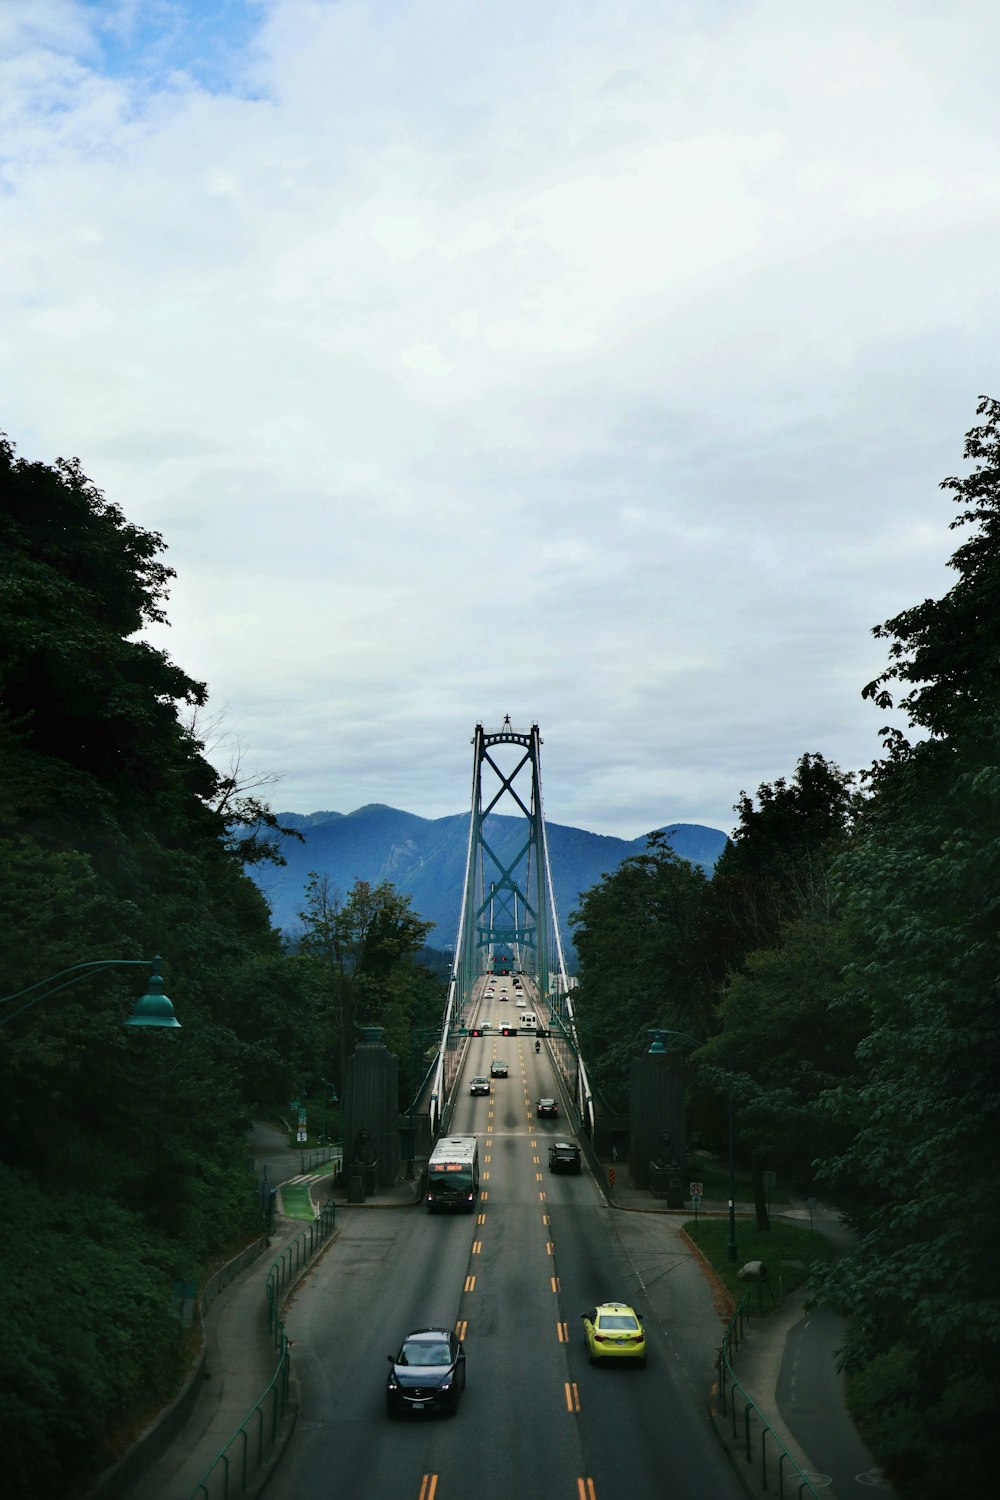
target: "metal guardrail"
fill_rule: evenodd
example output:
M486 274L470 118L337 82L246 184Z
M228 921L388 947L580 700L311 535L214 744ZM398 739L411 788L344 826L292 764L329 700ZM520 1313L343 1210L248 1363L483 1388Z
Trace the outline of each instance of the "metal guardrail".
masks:
M232 1496L244 1495L263 1463L267 1447L276 1441L288 1401L291 1366L290 1347L279 1312L281 1296L315 1252L329 1237L335 1226L335 1204L331 1201L326 1204L316 1220L301 1230L283 1250L268 1270L266 1282L269 1328L279 1355L274 1375L253 1408L214 1460L192 1493L190 1500L228 1500Z
M798 1476L797 1495L805 1494L820 1500L816 1490L769 1423L757 1404L742 1386L732 1366L730 1351L739 1348L750 1320L753 1290L749 1290L741 1299L723 1339L719 1362L719 1391L723 1418L731 1413L733 1440L738 1438L736 1391L742 1397L745 1456L748 1464L754 1463L751 1429L751 1412L760 1421L760 1476L763 1489L769 1490L767 1439L771 1440L780 1453L771 1455L771 1463L777 1460L777 1492L780 1498L785 1496L785 1470L788 1465L791 1486ZM758 1287L758 1312L760 1307Z

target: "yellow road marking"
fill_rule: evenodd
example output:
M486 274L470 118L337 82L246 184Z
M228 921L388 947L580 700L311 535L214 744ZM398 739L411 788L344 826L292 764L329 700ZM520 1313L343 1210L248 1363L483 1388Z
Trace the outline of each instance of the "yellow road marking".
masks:
M539 1164L541 1158L537 1155L533 1155L533 1160L534 1164Z
M485 1170L482 1174L482 1179L485 1181L489 1180L490 1174L489 1170ZM488 1195L484 1194L482 1195L484 1198Z
M480 1225L484 1224L486 1219L486 1213L480 1213L477 1217L477 1223Z
M551 1289L554 1294L558 1294L560 1290L560 1279L556 1276L550 1277L550 1283Z
M543 1225L547 1226L550 1221L549 1217L547 1213L542 1213L542 1221Z
M568 1343L569 1339L568 1330L568 1323L557 1321L556 1325L558 1341L562 1343Z
M596 1500L596 1493L594 1483L592 1478L577 1478L578 1492L578 1500Z
M456 1324L455 1332L459 1339L464 1340L467 1335L468 1324L467 1320L459 1320Z
M477 1255L481 1253L482 1245L482 1241L474 1241L472 1247L472 1254Z
M552 1241L546 1241L546 1250L548 1255L552 1256L554 1252L554 1245Z
M476 1279L475 1275L468 1275L466 1278L464 1288L465 1292L471 1292L475 1289Z
M481 1191L480 1196L480 1200L484 1202L488 1200L488 1191ZM488 1178L488 1172L486 1175Z
M578 1388L576 1383L567 1382L564 1387L567 1411L571 1413L580 1411L580 1405Z
M535 1177L536 1181L540 1181L544 1180L543 1176L540 1172L536 1172Z
M539 1199L544 1202L546 1197L545 1191L541 1190L539 1193Z
M419 1492L418 1500L433 1500L436 1493L438 1474L423 1474Z

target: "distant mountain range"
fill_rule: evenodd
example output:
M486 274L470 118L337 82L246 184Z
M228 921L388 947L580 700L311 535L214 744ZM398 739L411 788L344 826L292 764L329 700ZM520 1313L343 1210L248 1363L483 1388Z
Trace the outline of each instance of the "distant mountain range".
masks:
M269 900L276 925L291 935L299 928L308 874L313 871L327 875L331 884L345 896L357 880L388 881L410 898L413 911L435 925L427 941L435 948L452 948L457 937L468 844L469 813L429 820L382 804L369 804L349 814L325 811L308 814L278 813L278 822L301 833L305 842L286 836L280 842L286 866L250 866L248 872ZM578 905L579 897L627 858L645 851L646 835L630 841L557 824L545 824L555 901L564 945L572 942L568 916ZM695 824L670 824L663 829L676 854L710 873L728 838L723 831ZM490 843L500 857L512 858L524 841L525 819L490 815Z

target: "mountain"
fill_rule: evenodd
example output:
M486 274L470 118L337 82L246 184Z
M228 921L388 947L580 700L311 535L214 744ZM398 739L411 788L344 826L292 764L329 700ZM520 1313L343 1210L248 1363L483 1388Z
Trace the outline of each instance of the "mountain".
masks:
M304 841L285 836L280 843L286 866L253 865L247 870L269 900L276 925L291 934L299 928L307 877L312 870L325 875L344 896L359 878L375 884L386 880L411 898L412 909L422 918L436 924L427 941L434 947L453 947L457 936L468 844L469 813L430 820L380 804L369 804L347 815L334 812L278 813L278 822L301 833ZM626 859L645 850L646 835L630 841L547 822L546 831L555 900L564 946L571 944L570 912L576 909L580 895ZM722 831L696 824L671 824L663 829L678 855L710 873L728 838ZM490 815L490 843L498 857L513 860L525 840L524 818Z

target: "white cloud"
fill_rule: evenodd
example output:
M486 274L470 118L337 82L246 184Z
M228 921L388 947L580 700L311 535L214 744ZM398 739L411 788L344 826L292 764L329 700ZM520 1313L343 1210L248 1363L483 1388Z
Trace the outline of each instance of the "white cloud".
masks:
M881 718L859 695L885 658L870 626L952 582L944 563L955 542L937 480L956 469L978 393L997 390L998 106L992 73L1000 22L992 4L741 3L470 7L455 0L277 0L161 6L10 2L0 9L1 424L29 458L72 452L133 520L163 532L179 575L162 643L223 702L255 762L287 773L277 801L300 810L386 800L429 815L462 809L475 720L541 723L549 816L630 835L672 818L728 825L738 790L788 772L807 749L855 766L873 758Z

